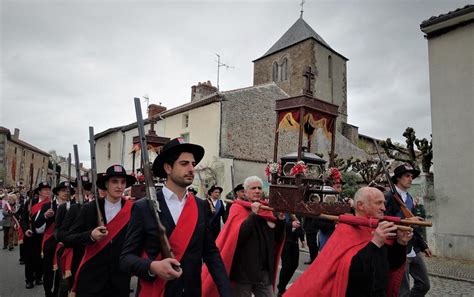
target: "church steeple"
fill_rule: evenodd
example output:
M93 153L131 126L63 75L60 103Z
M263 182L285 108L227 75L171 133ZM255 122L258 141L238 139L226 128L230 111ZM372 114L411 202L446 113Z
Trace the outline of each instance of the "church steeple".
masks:
M335 51L302 17L304 0L302 3L301 15L296 21L278 40L264 55L254 61L254 85L258 85L273 82L277 84L284 92L291 96L300 96L304 87L304 80L301 74L310 66L314 74L314 78L311 83L310 87L313 92L313 96L322 100L339 106L339 114L338 121L347 121L347 75L346 62L349 60Z
M313 29L310 25L305 22L301 16L283 35L264 55L257 59L252 62L255 62L268 56L283 50L287 48L309 39L313 39L328 49L346 59L341 55L331 48L329 44L317 33Z

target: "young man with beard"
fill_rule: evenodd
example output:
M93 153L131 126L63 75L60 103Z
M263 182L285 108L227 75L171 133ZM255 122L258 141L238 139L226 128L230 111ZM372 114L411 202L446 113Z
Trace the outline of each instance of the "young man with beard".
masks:
M33 225L33 223L40 214L40 211L43 205L49 203L51 200L51 187L46 181L39 184L36 190L38 193L38 198L29 198L30 200L26 201L23 213L20 222L21 226L24 231L24 254L23 254L25 265L26 288L30 289L34 287L34 280L38 286L42 284L43 268L41 254L42 243L46 225L44 224L38 228Z
M123 199L122 194L125 189L135 183L136 179L132 176L127 174L125 169L120 165L112 165L107 169L105 174L98 178L96 183L97 187L106 191L106 197L98 200L99 210L106 226L99 226L96 203L88 203L83 205L78 216L71 227L65 241L77 245L81 244L86 245L85 252L76 274L72 291L78 297L129 297L130 274L122 272L119 268L119 262L120 254L125 237L128 222L130 217L132 202Z
M175 257L162 259L160 254L162 247L158 238L157 224L148 203L147 199L140 199L134 204L125 242L123 248L121 258L121 266L123 270L139 277L139 287L138 296L195 297L201 296L201 268L203 262L207 264L216 283L221 296L227 297L231 296L229 280L226 275L223 263L209 228L208 221L209 204L204 200L197 198L186 189L194 181L194 167L200 162L204 155L204 149L198 145L186 143L180 138L175 138L168 142L153 162L153 175L166 179L164 187L156 193L160 208L159 217L164 227ZM173 265L180 266L180 269L174 270Z
M35 218L34 225L37 229L45 224L45 229L43 237L42 247L43 267L43 287L45 292L45 296L48 297L56 296L58 291L59 275L54 273L53 265L57 243L55 236L54 238L55 223L55 219L57 212L59 206L65 204L68 199L68 188L72 195L74 194L74 190L68 181L62 181L57 187L53 189L53 194L56 195L57 199L43 205L38 216ZM54 284L54 290L52 289Z

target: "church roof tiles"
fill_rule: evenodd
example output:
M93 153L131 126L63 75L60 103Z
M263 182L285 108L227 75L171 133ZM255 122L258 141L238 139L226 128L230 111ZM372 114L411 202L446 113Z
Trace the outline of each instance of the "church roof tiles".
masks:
M263 56L253 61L254 62L285 49L289 47L304 41L308 39L314 39L323 46L327 48L347 60L348 59L338 53L333 49L330 46L320 35L313 30L310 25L305 22L303 18L299 18L286 32Z

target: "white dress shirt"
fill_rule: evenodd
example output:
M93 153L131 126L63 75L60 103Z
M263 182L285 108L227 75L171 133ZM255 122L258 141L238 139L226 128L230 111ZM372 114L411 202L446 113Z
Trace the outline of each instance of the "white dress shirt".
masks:
M395 186L397 191L401 197L405 205L408 198L408 193L399 188L400 187ZM416 257L416 254L413 247L412 247L410 252L406 256L411 258Z
M162 193L163 193L165 199L164 199L172 216L174 223L177 224L178 220L186 202L188 193L187 189L180 202L177 195L168 188L165 185L162 189Z
M114 203L113 203L106 199L104 199L104 206L106 218L107 223L111 222L114 217L118 214L121 209L122 205L121 204L121 198L118 202Z

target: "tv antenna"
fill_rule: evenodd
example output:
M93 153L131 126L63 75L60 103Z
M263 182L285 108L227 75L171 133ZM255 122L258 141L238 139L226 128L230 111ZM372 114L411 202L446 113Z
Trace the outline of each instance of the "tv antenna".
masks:
M222 67L226 67L226 69L230 69L228 68L234 69L234 67L221 62L220 59L220 55L216 53L217 59L217 90L219 90L219 86L220 68Z

